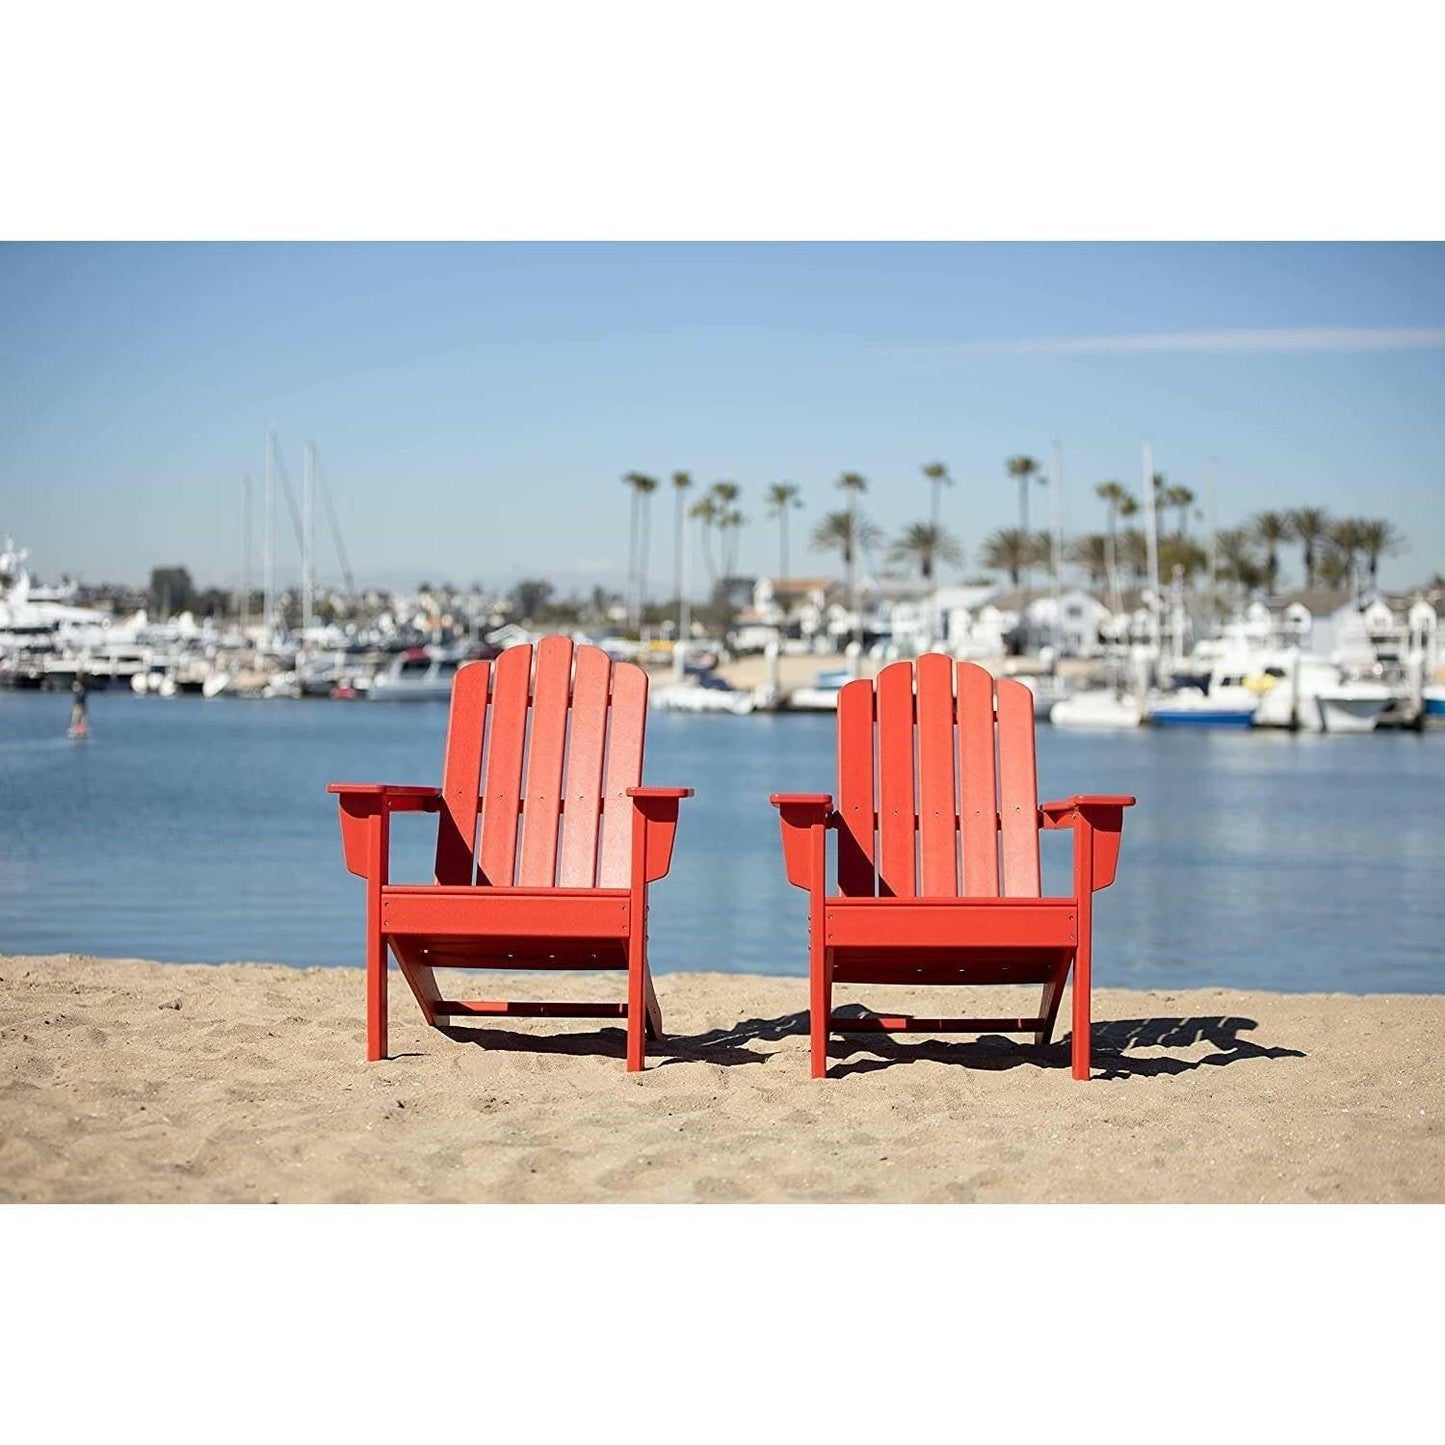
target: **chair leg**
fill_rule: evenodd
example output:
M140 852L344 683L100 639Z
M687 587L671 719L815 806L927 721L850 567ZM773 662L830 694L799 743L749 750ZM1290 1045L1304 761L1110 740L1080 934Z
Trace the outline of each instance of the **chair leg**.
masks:
M367 1060L373 1062L385 1059L388 1055L388 986L387 951L378 920L369 920L367 944L366 975L367 1015Z
M820 938L810 940L810 1016L811 1076L818 1079L826 1076L828 1061L827 1055L831 1016L831 960Z
M629 939L628 972L627 1049L626 1067L629 1072L642 1071L645 1067L647 1020L647 988L645 935L633 934Z
M1090 998L1091 976L1091 918L1086 916L1080 919L1079 938L1074 967L1072 1018L1072 1075L1075 1080L1088 1080L1090 1076L1091 1058L1091 1015Z
M1036 1047L1045 1047L1050 1043L1072 959L1065 961L1053 978L1044 985L1039 1014L1044 1026L1035 1032L1034 1040Z
M646 1013L647 1037L654 1042L660 1041L663 1036L662 1014L649 969L644 967L644 978Z

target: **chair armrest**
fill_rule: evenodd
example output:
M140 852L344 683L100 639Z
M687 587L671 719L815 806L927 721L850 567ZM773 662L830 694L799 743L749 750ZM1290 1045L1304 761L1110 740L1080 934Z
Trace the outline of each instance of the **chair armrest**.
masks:
M345 798L366 799L374 798L387 804L391 811L437 812L440 808L441 790L434 786L339 782L327 784L327 791Z
M337 795L345 865L352 874L369 877L369 839L373 828L381 828L382 868L386 866L385 852L389 845L389 829L385 826L392 812L435 813L441 808L440 788L423 786L335 782L327 784L327 792Z
M1123 824L1123 809L1135 805L1137 799L1129 795L1077 795L1069 799L1044 803L1039 808L1040 826L1045 829L1071 828L1075 829L1075 892L1097 891L1111 885L1115 878Z
M769 800L779 811L786 876L791 885L806 889L821 891L825 884L816 833L833 825L836 820L831 794L771 794Z
M1073 825L1069 815L1079 811L1129 807L1137 803L1136 797L1129 795L1076 795L1066 800L1052 801L1039 805L1043 827L1063 827Z
M634 865L640 864L642 883L658 882L669 870L675 837L680 801L695 794L693 788L674 788L638 786L626 788L626 794L633 801Z

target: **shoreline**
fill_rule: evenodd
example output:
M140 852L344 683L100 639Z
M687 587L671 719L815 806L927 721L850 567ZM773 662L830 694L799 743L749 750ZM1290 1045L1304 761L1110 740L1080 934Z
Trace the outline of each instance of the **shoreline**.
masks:
M1445 1202L1445 994L1278 994L1232 989L1094 991L1095 1079L1084 1085L1069 1078L1066 998L1058 1037L1046 1052L998 1036L835 1035L829 1079L808 1078L805 981L799 977L687 972L656 975L667 1035L641 1075L624 1072L621 1025L609 1020L510 1021L449 1036L427 1028L395 969L391 972L391 1060L364 1062L362 970L250 963L187 964L57 955L0 958L0 1200L8 1202L1074 1202ZM493 996L620 997L620 974L488 979ZM840 988L838 1003L935 1012L948 990ZM989 989L990 1012L1026 1003L1036 990Z

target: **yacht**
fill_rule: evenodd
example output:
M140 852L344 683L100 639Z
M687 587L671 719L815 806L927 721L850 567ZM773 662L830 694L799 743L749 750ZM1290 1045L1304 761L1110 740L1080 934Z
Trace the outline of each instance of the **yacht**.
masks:
M811 686L797 688L787 695L785 706L789 711L837 711L839 690L853 679L854 674L848 667L820 671Z
M1422 694L1423 712L1426 721L1430 723L1445 723L1445 683L1434 683L1424 687Z
M48 588L34 584L26 567L28 551L7 537L0 551L0 680L9 686L38 688L60 684L50 674L58 669L67 635L73 632L98 639L113 621L105 612L72 605L74 587Z
M1252 681L1261 684L1259 705L1254 720L1256 726L1292 728L1313 732L1371 733L1394 698L1394 690L1380 682L1348 678L1334 661L1317 655L1294 652L1271 662Z
M690 673L687 679L651 690L649 700L652 707L665 711L743 715L750 714L766 701L758 695L761 690L736 688L714 673Z
M1146 718L1154 726L1231 727L1251 727L1259 702L1260 694L1242 686L1231 686L1206 692L1194 687L1186 687L1155 695L1146 706Z
M1143 712L1137 699L1128 694L1105 688L1083 689L1054 703L1047 714L1052 726L1070 729L1130 729L1139 727L1143 719Z
M1034 712L1036 721L1050 720L1053 708L1071 696L1071 690L1063 680L1051 674L1040 675L1020 674L1013 679L1027 686L1034 697Z
M469 660L468 651L435 647L416 647L408 649L395 657L389 666L376 675L364 693L368 701L379 702L424 701L448 701L451 696L453 680L459 667Z
M1205 687L1192 685L1178 686L1151 695L1145 706L1145 716L1150 724L1158 726L1223 727L1251 727L1260 701L1260 689L1246 681L1250 665L1238 652L1228 651L1213 660Z

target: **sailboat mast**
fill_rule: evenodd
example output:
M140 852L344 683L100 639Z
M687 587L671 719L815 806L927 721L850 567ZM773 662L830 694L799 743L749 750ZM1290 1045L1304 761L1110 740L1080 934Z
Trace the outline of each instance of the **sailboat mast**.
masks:
M1144 506L1145 510L1147 564L1151 594L1150 611L1150 644L1157 652L1160 641L1160 614L1162 603L1160 592L1156 505L1152 445L1146 439L1142 449Z
M270 638L274 608L274 472L273 460L275 445L275 431L268 431L266 441L264 504L263 511L263 627L266 638Z
M1217 585L1218 535L1215 496L1215 459L1211 456L1207 462L1207 500L1210 536L1208 569L1209 581L1209 612L1211 625L1215 623L1217 610Z
M1056 438L1052 444L1051 507L1051 561L1053 580L1055 643L1056 649L1062 644L1061 581L1063 553L1062 534L1062 510L1061 497L1063 473L1062 468L1062 454L1060 444Z
M302 581L303 635L312 626L314 579L314 472L313 443L307 442L304 451L303 504L303 554Z
M252 536L252 486L251 479L248 473L243 479L243 548L241 588L238 611L242 635L244 636L249 626L249 609L251 589Z
M683 524L678 530L677 537L678 559L677 567L679 616L676 639L674 645L674 679L678 682L685 680L686 653L691 624L690 602L687 595L688 575L687 560L687 530L684 516Z

